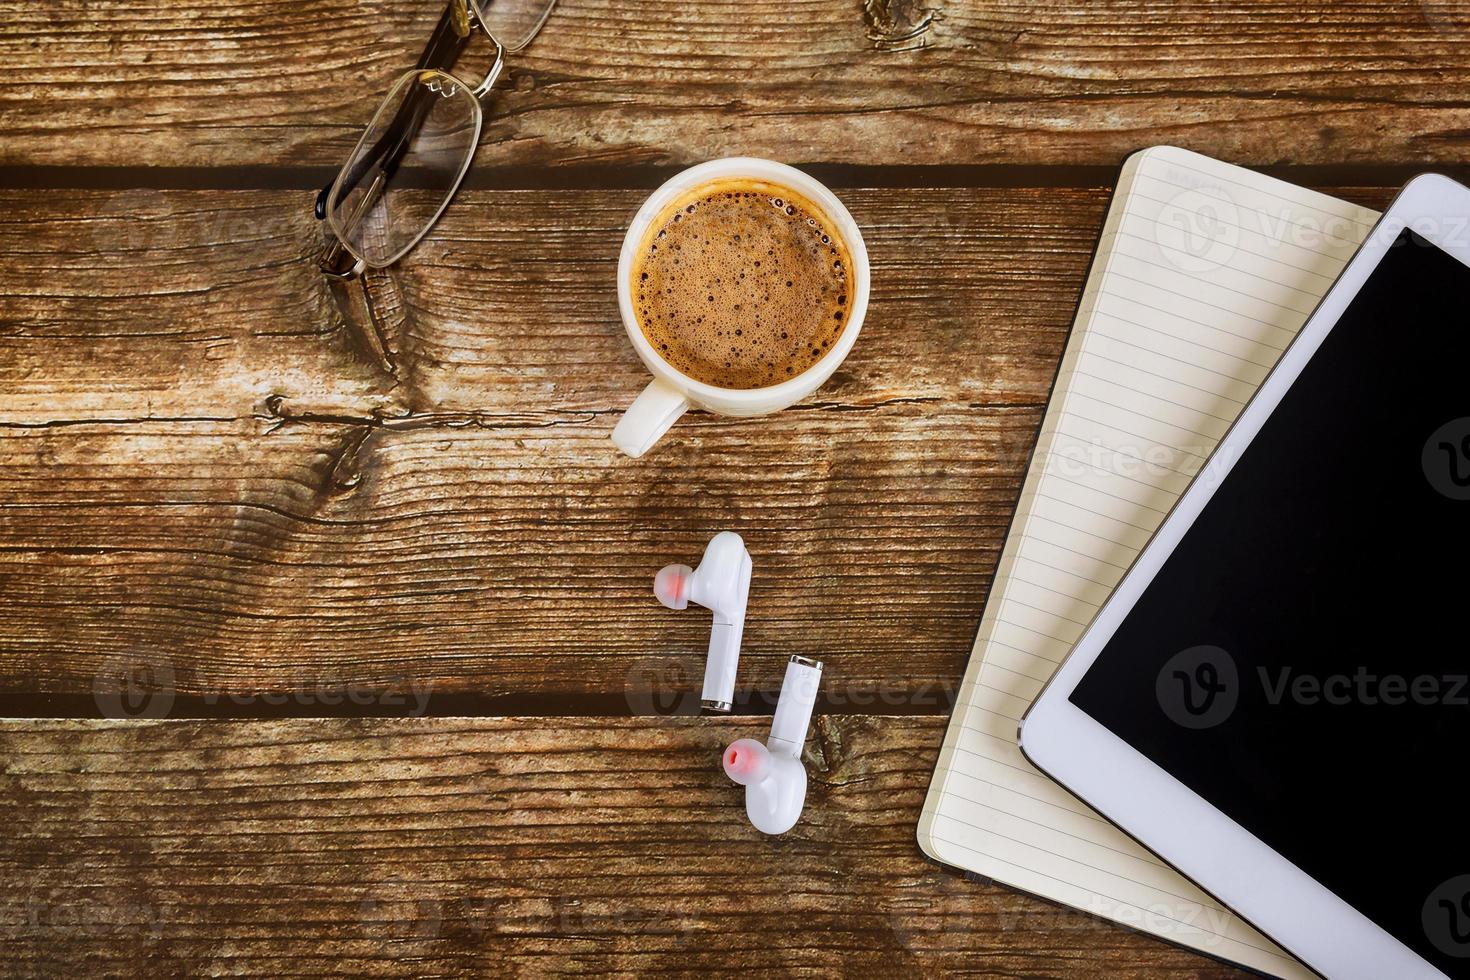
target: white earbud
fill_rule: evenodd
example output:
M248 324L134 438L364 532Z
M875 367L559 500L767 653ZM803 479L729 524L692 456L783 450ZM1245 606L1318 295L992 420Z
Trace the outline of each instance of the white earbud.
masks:
M655 578L654 591L659 600L670 609L682 610L692 601L714 613L702 693L702 705L707 709L724 712L731 710L752 569L752 562L740 536L732 532L722 532L711 540L697 569L682 565L670 565L661 570Z
M726 749L722 758L725 773L733 780L746 787L746 810L751 823L761 832L771 835L783 834L794 826L803 810L807 781L801 754L819 688L823 665L819 662L793 656L788 663L769 737L765 745L753 739L739 739Z

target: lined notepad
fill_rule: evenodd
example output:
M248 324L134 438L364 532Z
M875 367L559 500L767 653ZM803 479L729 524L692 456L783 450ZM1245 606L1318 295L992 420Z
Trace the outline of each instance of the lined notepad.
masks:
M919 825L919 843L931 858L1276 976L1311 977L1310 972L1025 761L1016 744L1019 720L1378 218L1372 211L1177 148L1157 147L1134 154L1123 168L1002 556Z

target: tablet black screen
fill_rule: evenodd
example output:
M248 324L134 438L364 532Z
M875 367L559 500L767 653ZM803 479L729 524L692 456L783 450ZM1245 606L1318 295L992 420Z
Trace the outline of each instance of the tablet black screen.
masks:
M1452 976L1470 974L1470 634L1470 268L1407 231L1401 235L1072 693L1070 701L1421 955Z

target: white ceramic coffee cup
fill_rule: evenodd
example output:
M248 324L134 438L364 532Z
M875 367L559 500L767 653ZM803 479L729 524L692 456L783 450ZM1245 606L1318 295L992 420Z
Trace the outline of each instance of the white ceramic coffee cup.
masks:
M639 210L625 236L618 267L618 294L621 316L631 344L654 377L616 426L611 439L626 454L637 459L653 446L691 406L728 416L758 416L785 409L820 387L845 359L856 341L865 316L869 295L869 264L865 246L857 224L837 197L821 183L793 167L757 158L726 158L698 165L677 174L653 193ZM721 388L689 377L664 360L647 340L636 318L631 289L632 266L649 227L674 200L700 185L724 178L754 178L790 188L820 208L847 246L850 259L851 304L846 327L831 349L802 374L778 384L752 389Z

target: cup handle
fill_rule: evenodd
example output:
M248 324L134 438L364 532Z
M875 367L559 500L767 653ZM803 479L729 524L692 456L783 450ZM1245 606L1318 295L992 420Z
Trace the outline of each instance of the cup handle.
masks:
M622 452L635 459L647 452L691 406L684 394L661 379L654 378L626 412L613 431L611 438Z

